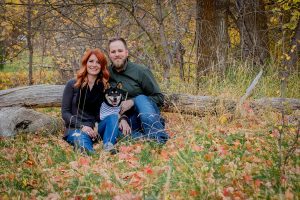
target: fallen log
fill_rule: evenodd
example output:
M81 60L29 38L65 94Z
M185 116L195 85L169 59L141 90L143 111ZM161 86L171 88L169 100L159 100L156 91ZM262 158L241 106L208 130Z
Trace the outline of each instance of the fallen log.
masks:
M6 124L12 123L10 130L16 130L10 132L9 135L14 135L18 130L16 125L22 123L21 121L17 121L12 118L6 117L11 114L7 109L7 107L23 107L28 108L51 107L59 107L61 103L64 85L34 85L32 86L28 86L4 90L0 91L0 117L1 115L0 127L6 127ZM209 96L197 96L185 94L165 94L165 104L162 109L163 111L184 113L200 115L204 115L208 113L218 113L219 111L226 112L234 112L238 101ZM264 98L253 101L249 101L249 105L255 109L266 109L278 111L287 110L300 110L300 99L282 98ZM28 115L26 112L20 113L14 115L24 115L22 119L26 121L30 119L33 115ZM0 135L3 135L0 128Z
M0 91L0 108L7 107L11 107L15 106L35 108L42 107L59 107L61 104L62 95L64 87L64 85L35 85L31 86L28 86L13 88L5 90Z
M53 134L62 129L62 120L54 118L42 113L29 109L22 107L6 107L0 109L0 136L13 136L19 132L26 133L39 133L41 132L49 134Z
M12 107L16 106L32 108L47 107L60 107L64 88L64 85L34 85L32 86L28 86L9 89L0 91L0 109L4 107ZM189 113L200 114L208 112L217 112L221 108L230 111L234 111L237 104L236 100L224 99L220 98L211 96L198 96L186 94L165 94L165 105L162 109L165 111L176 111L180 112ZM285 108L293 110L300 110L300 99L290 98L263 98L252 101L250 101L251 107L255 108L270 109L280 111Z

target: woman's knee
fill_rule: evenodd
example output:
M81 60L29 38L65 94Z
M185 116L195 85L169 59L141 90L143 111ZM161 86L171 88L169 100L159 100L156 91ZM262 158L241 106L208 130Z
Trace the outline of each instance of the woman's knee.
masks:
M75 147L75 149L82 148L86 149L88 151L93 151L93 144L92 140L86 133L82 132L79 131L78 133L77 131L72 133L66 138L66 141Z

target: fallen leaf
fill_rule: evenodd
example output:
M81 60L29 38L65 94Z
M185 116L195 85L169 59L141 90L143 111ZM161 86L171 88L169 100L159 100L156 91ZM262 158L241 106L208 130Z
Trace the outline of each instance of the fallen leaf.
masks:
M78 161L79 166L85 166L89 165L90 161L88 157L80 157Z
M195 197L199 195L199 192L195 190L191 190L190 192L189 190L189 195L193 197Z
M144 172L147 174L153 174L153 171L151 167L148 166L144 168Z
M262 182L261 180L257 179L254 181L254 185L258 188L259 188Z
M143 199L139 196L131 193L124 193L126 194L121 194L113 197L113 200L139 200Z
M285 191L285 198L286 200L290 200L294 199L294 194L290 191L292 190L288 189ZM299 196L298 195L298 197L299 197Z
M192 148L195 152L199 152L203 150L204 148L205 147L201 146L195 144L195 145L192 146Z
M226 123L227 123L228 120L226 115L222 115L219 119L220 124L222 124L222 125Z
M248 184L250 183L251 180L252 182L252 176L248 175L244 175L243 177L244 181Z
M56 200L60 199L60 197L58 193L52 193L48 194L48 196L44 199L47 200Z

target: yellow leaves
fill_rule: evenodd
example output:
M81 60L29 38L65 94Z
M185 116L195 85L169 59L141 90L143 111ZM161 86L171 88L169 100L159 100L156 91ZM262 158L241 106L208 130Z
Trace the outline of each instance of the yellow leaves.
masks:
M16 44L11 47L16 50L21 50L22 48L20 45Z
M0 28L1 26L0 39L1 41L6 39L6 37L8 37L11 33L12 29L13 31L13 26L9 23L5 21L3 21L2 23L1 21Z
M85 37L85 34L82 32L80 32L78 35L78 37L83 37L81 38Z
M103 21L104 25L105 23L107 27L110 28L114 26L114 25L118 23L118 22L117 18L109 17L107 19L106 17Z
M214 153L210 152L204 155L204 159L207 161L211 161L213 159L214 155Z
M291 59L290 55L289 55L286 53L284 53L283 56L284 59L288 61Z
M277 17L272 16L271 18L270 16L270 22L273 24L278 24L278 20L279 21Z
M292 7L287 3L286 3L282 4L283 11L284 10L288 10Z
M227 123L228 120L226 116L224 115L222 115L219 119L220 124L222 124L222 125L226 123Z

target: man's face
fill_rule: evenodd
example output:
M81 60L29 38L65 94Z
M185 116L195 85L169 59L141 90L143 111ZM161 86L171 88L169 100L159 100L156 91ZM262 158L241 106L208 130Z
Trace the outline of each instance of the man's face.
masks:
M122 43L123 42L118 40L111 43L110 42L109 49L109 56L114 66L117 71L123 69L123 67L128 56L128 50L124 47L126 46Z

